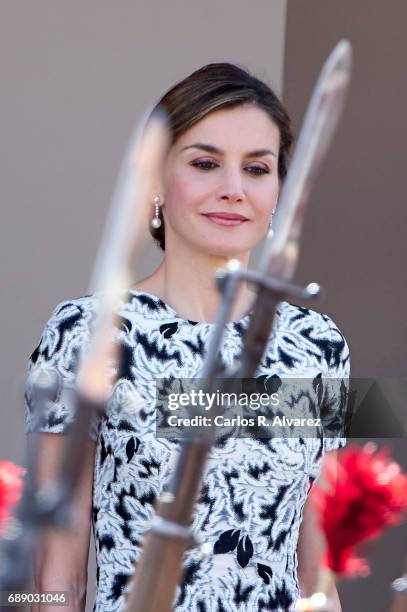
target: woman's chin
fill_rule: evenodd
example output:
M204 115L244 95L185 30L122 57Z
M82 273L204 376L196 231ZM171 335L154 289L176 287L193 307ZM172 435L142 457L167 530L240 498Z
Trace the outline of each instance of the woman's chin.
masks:
M199 245L199 250L205 252L208 256L217 257L221 257L232 258L241 256L247 254L253 247L249 245L243 241L233 242L231 241L227 242L223 241L223 242L215 241L213 242L207 241Z
M233 258L247 255L252 250L256 247L261 238L242 234L233 236L233 232L223 233L211 232L211 234L191 231L189 235L172 235L166 246L170 251L170 244L174 246L174 251L193 252L207 255L211 257Z

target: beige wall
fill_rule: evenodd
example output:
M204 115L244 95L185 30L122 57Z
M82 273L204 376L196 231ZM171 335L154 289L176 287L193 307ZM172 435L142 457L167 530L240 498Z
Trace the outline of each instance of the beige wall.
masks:
M289 0L287 7L287 22L284 85L285 101L298 127L315 79L325 57L340 38L348 37L354 46L355 64L349 100L343 120L313 195L304 239L299 277L302 281L319 280L326 290L326 300L318 306L331 315L345 334L350 346L352 376L405 378L407 374L406 264L407 260L406 139L407 82L405 76L407 6L404 0ZM407 552L407 524L391 531L380 541L368 547L367 553L372 562L372 577L354 582L344 582L341 587L344 612L359 610L382 612L389 609L390 583L402 570L403 557ZM390 447L394 456L407 468L406 438L377 441Z
M406 376L406 328L405 307L407 295L404 264L407 260L407 243L405 236L407 217L405 180L406 144L404 135L406 128L407 88L405 76L405 58L407 54L407 38L405 34L407 8L404 0L357 0L311 0L292 0L288 4L284 86L285 100L298 126L320 66L333 45L342 37L348 37L354 46L355 64L349 101L334 144L312 197L312 205L307 222L300 276L304 279L317 278L327 288L327 300L322 306L336 317L351 342L353 374L361 376Z
M14 0L2 3L0 11L0 66L1 84L0 127L1 189L0 248L2 315L0 319L1 353L0 383L1 397L0 457L22 462L24 446L22 396L27 358L38 342L45 321L59 301L85 294L119 164L139 113L173 83L201 65L213 61L233 61L249 67L281 91L285 28L285 0L257 0L253 3L242 0L208 0L202 3L183 0L122 0L118 2L91 0L66 2ZM158 252L153 251L146 256L142 271L152 267ZM90 566L90 584L94 581L93 559Z

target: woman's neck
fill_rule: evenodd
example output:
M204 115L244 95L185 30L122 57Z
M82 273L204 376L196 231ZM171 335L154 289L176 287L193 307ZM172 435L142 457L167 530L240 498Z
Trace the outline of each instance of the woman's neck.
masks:
M177 312L183 318L206 323L211 323L215 321L221 298L215 282L215 272L229 261L227 257L211 257L206 254L194 252L193 256L189 253L181 253L178 248L176 254L172 251L164 257L163 261L153 274L136 284L135 289L146 291L160 298ZM247 314L254 298L254 293L248 289L246 283L242 283L238 291L234 306L232 310L230 320L238 320ZM249 254L237 257L245 269L248 264Z

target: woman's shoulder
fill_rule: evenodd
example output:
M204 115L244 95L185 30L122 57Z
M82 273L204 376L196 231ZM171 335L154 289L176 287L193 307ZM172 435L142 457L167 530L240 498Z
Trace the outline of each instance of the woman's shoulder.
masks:
M35 363L42 356L49 359L58 353L63 353L69 344L71 348L76 345L81 345L88 336L93 319L94 320L99 298L97 294L94 294L72 299L68 299L58 302L51 312L43 327L39 344L30 356L31 363Z
M66 299L58 302L51 312L50 316L46 321L45 330L70 330L82 328L86 329L91 326L97 313L100 302L100 294L94 293L71 299Z
M75 316L79 318L79 316L85 317L89 314L95 311L100 300L100 295L95 293L96 294L90 294L75 298L63 300L57 303L52 312L50 319L57 321L63 320Z
M310 308L286 302L281 303L279 323L281 330L297 334L306 343L310 343L316 351L321 352L329 368L349 370L349 349L347 341L343 332L334 319L328 314L314 310Z
M326 334L330 336L337 335L344 337L337 324L330 315L310 308L301 306L287 302L280 302L279 314L280 322L283 327L291 328L300 331L304 329L311 329L315 332Z

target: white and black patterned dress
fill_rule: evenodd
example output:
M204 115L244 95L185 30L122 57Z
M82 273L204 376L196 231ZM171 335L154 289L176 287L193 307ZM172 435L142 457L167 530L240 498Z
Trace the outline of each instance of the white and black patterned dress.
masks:
M339 438L228 438L218 443L211 453L196 508L193 530L199 540L210 543L213 553L203 557L197 548L185 555L183 584L177 593L174 609L178 612L212 612L287 611L299 595L296 548L303 507L312 484L319 474L324 451L339 447L345 442ZM93 520L97 560L97 592L94 611L111 612L124 609L126 583L139 556L143 535L153 515L153 505L162 490L168 486L179 449L178 444L155 436L155 378L192 378L200 372L212 325L182 319L168 304L146 292L130 291L123 300L120 323L116 333L123 355L106 414L89 434L98 443L94 469ZM97 297L87 296L59 304L46 326L39 345L30 358L26 395L27 431L63 432L72 417L65 394L73 382L80 352L87 344ZM328 316L281 301L267 349L256 375L317 379L347 377L349 373L349 354L345 339ZM32 383L40 369L49 367L56 368L65 386L39 427L33 424ZM247 317L227 324L221 352L226 367L239 357L245 330L251 318ZM328 406L333 418L340 409L338 398L331 398Z

